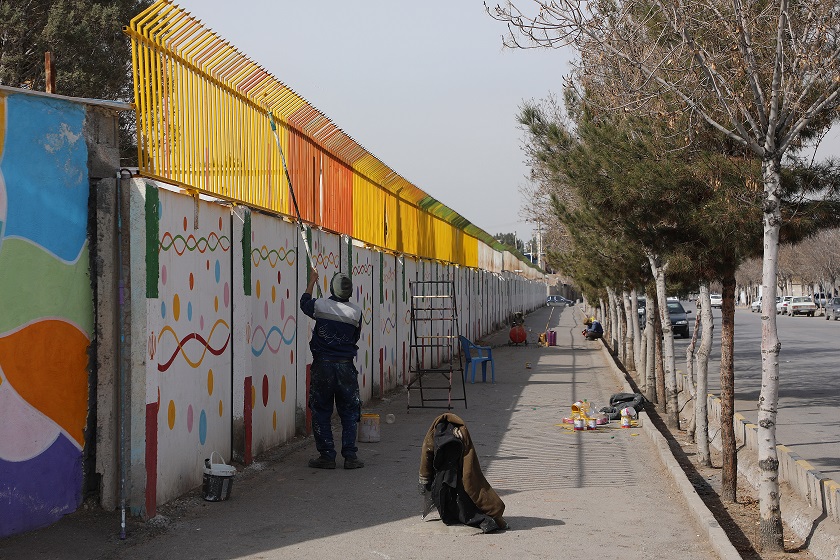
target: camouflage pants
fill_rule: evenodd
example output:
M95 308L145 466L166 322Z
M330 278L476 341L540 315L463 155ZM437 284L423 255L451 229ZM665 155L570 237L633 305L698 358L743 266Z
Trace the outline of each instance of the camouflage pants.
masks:
M334 403L342 424L342 444L341 453L343 457L355 457L357 453L356 441L358 424L361 412L361 402L356 368L352 362L330 362L316 359L312 364L308 405L312 413L313 434L318 452L322 455L334 459L336 454L331 424Z

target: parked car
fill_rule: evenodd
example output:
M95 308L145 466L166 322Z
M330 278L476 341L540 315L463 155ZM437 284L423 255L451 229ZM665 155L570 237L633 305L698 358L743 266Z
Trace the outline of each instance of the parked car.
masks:
M760 312L761 310L761 305L762 297L758 296L751 304L750 308L751 312Z
M829 300L826 306L825 312L825 316L826 320L832 319L837 320L840 316L840 297L834 297Z
M566 298L558 295L551 295L546 297L546 306L557 306L564 307L568 304Z
M646 321L646 297L637 297L637 310L639 321L640 327L644 328Z
M720 294L714 293L710 295L710 302L712 309L716 308L720 309L722 306L722 295Z
M787 313L791 316L802 315L806 315L810 317L813 317L817 309L817 307L813 300L810 296L797 296L792 298L787 308Z
M787 308L793 296L783 296L778 302L777 300L776 309L777 314L783 314L783 315L787 313Z
M685 310L679 301L667 300L667 306L669 315L671 322L674 335L679 335L684 338L688 338L690 333L687 315L692 312Z

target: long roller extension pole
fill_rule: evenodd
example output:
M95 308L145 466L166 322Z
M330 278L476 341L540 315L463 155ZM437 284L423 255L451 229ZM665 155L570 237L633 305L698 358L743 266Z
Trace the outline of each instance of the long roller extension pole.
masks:
M288 184L290 195L298 222L298 227L300 231L306 253L312 266L316 266L306 234L306 230L302 220L289 171L287 165L285 156L281 144L275 120L272 111L267 108L267 113L269 120L271 130L275 139L277 148L280 154L282 165ZM316 283L316 287L319 293L321 292L320 285Z

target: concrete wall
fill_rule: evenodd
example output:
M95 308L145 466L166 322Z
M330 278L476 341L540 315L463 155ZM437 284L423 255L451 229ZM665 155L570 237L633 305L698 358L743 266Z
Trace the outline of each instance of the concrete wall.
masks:
M0 537L46 525L77 509L86 496L96 496L106 510L125 503L133 515L154 516L158 506L200 485L204 460L216 451L223 460L250 462L255 455L311 431L306 408L312 321L298 311L299 297L313 265L319 271L321 293L328 295L331 276L339 269L353 276L354 300L363 310L363 330L356 363L363 400L369 402L409 382L410 285L420 279L455 282L461 332L474 339L489 331L522 305L542 305L545 287L509 273L492 273L382 252L330 231L306 231L313 258L309 261L297 226L287 219L195 196L144 179L118 178L117 114L127 106L0 88L0 474ZM455 356L456 344L424 354L424 364L430 367Z
M152 458L147 457L146 468L148 480L156 479L156 503L166 502L200 483L204 460L215 450L228 462L231 456L231 423L233 377L232 364L232 247L231 214L227 207L160 189L157 195L156 214L146 214L147 231L156 229L158 243L147 247L147 267L157 268L157 285L147 284L148 310L147 323L148 359L146 363L147 446L155 451ZM147 191L147 198L156 191Z
M107 146L115 147L115 112L101 111L77 100L4 89L0 93L0 474L0 538L49 524L79 507L87 484L95 487L93 443L91 437L95 421L89 396L96 384L92 371L94 312L88 233L90 184L102 174L114 175L113 153ZM113 403L103 402L105 410Z
M135 256L145 242L144 259L133 258L132 278L146 281L145 322L132 321L132 340L145 339L144 356L132 364L131 386L145 386L145 441L141 462L146 479L134 476L133 485L146 487L141 513L154 516L157 506L201 484L203 460L216 451L226 461L250 462L255 455L312 430L307 403L311 355L308 344L314 322L299 311L298 302L313 267L318 270L321 296L329 296L329 281L339 269L351 275L355 287L351 300L363 309L362 331L356 360L363 403L409 382L410 285L417 280L453 280L462 309L458 324L475 337L485 333L513 310L542 305L545 287L519 277L469 271L441 263L380 252L344 236L318 230L306 231L313 258L309 260L298 228L288 220L235 206L206 201L137 179L132 186L133 207L145 215L133 217L130 233ZM458 356L456 344L427 351L422 358L427 368ZM444 324L438 321L427 334L446 334ZM445 300L433 301L439 315L447 314ZM493 308L492 315L480 319L483 307Z

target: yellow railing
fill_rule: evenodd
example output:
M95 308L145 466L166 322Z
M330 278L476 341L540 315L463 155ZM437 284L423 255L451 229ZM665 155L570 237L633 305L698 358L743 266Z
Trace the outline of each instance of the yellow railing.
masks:
M286 85L168 0L159 0L134 18L125 31L131 38L138 139L139 168L142 175L288 216L295 212L290 203L289 188L266 112L271 111L278 120L278 131L302 220L382 248L411 255L478 267L479 240L494 247L493 238L451 210L430 197L379 160Z

